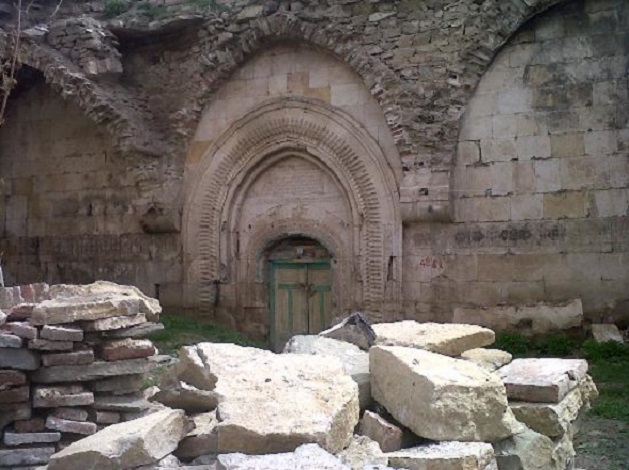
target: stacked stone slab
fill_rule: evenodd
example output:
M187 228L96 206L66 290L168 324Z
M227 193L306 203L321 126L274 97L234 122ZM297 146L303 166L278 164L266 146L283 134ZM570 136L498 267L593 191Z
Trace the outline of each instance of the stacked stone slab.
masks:
M158 302L145 296L138 289L105 282L82 286L38 284L0 289L0 388L0 469L46 464L52 454L73 442L111 424L135 418L150 406L142 396L143 375L156 365L156 351L152 343L142 337L164 327L157 323L161 308Z

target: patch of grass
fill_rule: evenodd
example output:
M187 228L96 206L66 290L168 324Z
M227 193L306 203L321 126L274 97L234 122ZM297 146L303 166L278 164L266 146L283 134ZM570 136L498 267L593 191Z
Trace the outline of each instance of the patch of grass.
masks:
M514 332L502 332L496 334L496 340L493 347L509 352L515 357L525 357L529 355L531 348L531 340L521 334Z
M138 9L144 13L150 20L154 20L160 17L165 15L167 13L167 9L164 7L159 5L155 5L148 3L143 3L138 6Z
M253 341L238 333L227 328L210 323L201 322L187 317L169 314L164 314L160 316L160 321L164 324L165 329L150 336L150 338L162 354L175 355L178 350L183 346L204 342L227 343L233 343L244 346L250 346L263 348L267 347L260 343Z
M104 7L104 13L107 18L113 18L122 14L129 10L130 4L128 0L106 0Z

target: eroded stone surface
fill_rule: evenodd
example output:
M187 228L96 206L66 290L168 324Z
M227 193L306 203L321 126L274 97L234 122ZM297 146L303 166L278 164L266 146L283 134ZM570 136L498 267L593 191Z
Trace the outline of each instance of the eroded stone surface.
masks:
M216 428L218 423L215 411L200 414L193 417L194 429L188 433L184 439L179 444L174 454L181 459L192 459L210 453L214 453L218 451L218 438Z
M401 449L403 442L403 431L397 426L387 421L382 417L376 413L366 410L360 422L359 429L359 434L366 436L378 443L383 452L393 452Z
M411 470L498 470L498 466L494 456L494 451L490 443L448 441L400 450L396 452L385 454L389 461L389 465L395 468L406 468Z
M615 324L592 324L591 327L592 335L595 341L599 342L613 341L621 343L624 343L624 340L618 328Z
M403 346L422 349L450 356L458 356L467 350L490 345L495 341L494 331L474 325L455 324L421 323L409 320L399 322L374 324L373 329L377 336L375 344L387 346Z
M488 373L471 362L447 357L419 349L395 346L375 346L370 351L370 361L373 398L388 409L392 416L419 436L434 440L491 441L502 439L512 434L511 424L512 414L508 409L505 388L498 376Z
M533 359L517 359L497 371L505 385L509 399L518 401L548 403L558 403L564 398L566 394L584 380L588 369L587 361L578 359L531 358Z
M183 409L190 413L194 413L207 412L213 410L217 407L219 398L214 391L201 390L185 383L181 382L179 387L175 388L160 390L151 397L151 401L156 401L164 405L172 408Z
M300 335L292 338L286 345L283 352L285 353L304 354L325 355L338 358L342 363L345 370L352 378L357 383L359 391L359 402L361 409L367 408L371 401L371 391L369 369L369 355L353 344L343 341L312 335Z
M257 456L247 455L240 453L220 455L217 461L217 470L293 470L297 469L304 470L350 470L350 468L342 464L339 459L334 456L315 444L306 444L299 447L292 453L283 453Z
M135 421L112 425L87 438L75 442L53 456L48 466L48 470L85 470L85 461L91 462L92 467L101 470L118 470L122 468L131 468L154 463L175 450L179 442L185 435L186 419L183 410L175 410L165 409Z
M155 365L145 359L131 359L112 362L94 362L93 364L85 365L53 366L40 368L31 375L31 381L38 383L68 382L77 381L89 381L101 378L124 375L131 375L145 373L153 369Z
M346 465L353 470L362 470L369 465L377 465L388 466L388 458L383 453L378 443L365 436L354 436L348 447L338 454L338 458Z
M348 445L358 418L358 389L356 383L345 373L342 365L338 359L330 357L288 354L277 355L267 351L228 344L202 343L193 347L184 347L181 352L182 360L181 378L198 387L213 390L220 396L217 414L219 421L217 427L219 452L224 453L238 451L249 453L267 453L291 451L302 443L316 443L333 452L338 452Z
M125 359L143 358L151 356L155 354L155 348L150 340L139 339L128 339L121 339L108 341L102 344L99 349L100 355L102 358L108 361L113 361Z
M493 444L497 462L500 469L537 470L564 470L566 467L558 467L553 464L553 453L555 446L552 440L548 437L531 430L525 427L517 431L514 435L507 439Z

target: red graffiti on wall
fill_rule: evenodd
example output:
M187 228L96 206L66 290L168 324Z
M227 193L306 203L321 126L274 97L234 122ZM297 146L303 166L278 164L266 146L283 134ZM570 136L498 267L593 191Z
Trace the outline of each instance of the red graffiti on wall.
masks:
M440 259L432 256L426 256L422 258L421 259L419 265L422 267L426 267L434 269L444 269L444 264L443 260Z

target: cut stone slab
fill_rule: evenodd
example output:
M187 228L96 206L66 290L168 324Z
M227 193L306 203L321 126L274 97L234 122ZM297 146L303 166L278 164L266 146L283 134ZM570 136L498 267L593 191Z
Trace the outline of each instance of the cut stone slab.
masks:
M26 383L26 375L22 372L10 370L0 370L0 391L2 391L12 387L23 385Z
M517 420L525 424L534 431L550 437L559 437L570 431L571 425L583 411L587 411L590 407L592 402L598 395L595 384L588 375L581 384L569 392L558 404L548 403L538 403L510 402L510 406Z
M27 402L30 396L30 386L26 385L8 389L0 392L0 404L16 403Z
M93 419L96 423L101 424L115 424L121 422L121 415L119 412L109 411L95 411Z
M221 470L327 470L350 470L350 468L342 463L338 458L327 452L316 444L308 444L298 447L293 453L282 453L256 456L239 453L220 455L218 456L216 469Z
M123 376L113 377L89 383L90 389L95 392L114 392L131 393L140 391L143 387L143 375L125 375Z
M132 396L96 396L92 407L97 410L125 412L129 413L140 412L149 408L151 404L142 397Z
M91 436L73 443L53 456L50 460L47 470L85 470L86 462L90 462L91 468L102 470L115 470L131 468L153 464L174 451L186 432L186 419L183 410L175 410L165 409L134 421L112 425Z
M218 450L218 439L216 429L218 423L215 411L197 415L193 417L194 429L188 433L186 437L180 442L178 448L174 453L178 458L188 460L210 453L216 453Z
M517 359L497 371L504 383L507 391L508 398L515 401L546 403L559 403L569 391L578 386L579 383L585 379L588 369L587 361L580 359L533 358L535 359Z
M369 465L379 465L388 466L388 459L383 453L378 443L365 436L354 436L348 447L337 455L341 462L353 470L362 470Z
M583 320L583 314L582 303L580 299L575 299L567 302L558 304L538 303L534 305L512 306L500 306L485 308L455 308L453 314L453 322L462 323L467 323L484 326L495 331L517 331L523 334L543 334L555 331L563 331L573 328L581 327Z
M490 345L495 342L495 335L493 331L476 325L456 324L420 323L410 320L398 322L374 324L373 329L376 334L376 344L386 346L402 346L421 349L453 357L458 356L465 351Z
M37 328L25 322L13 322L4 324L0 327L0 331L4 331L24 339L33 339L37 338L38 334Z
M39 355L32 351L22 348L18 349L12 348L0 348L0 368L7 368L32 371L38 369L40 365L40 360Z
M81 381L91 381L101 378L115 376L147 373L156 366L145 359L132 359L112 362L95 362L89 365L71 365L44 367L39 369L30 376L32 382L39 383L70 382Z
M489 373L469 361L455 359L419 349L393 346L375 346L370 351L370 360L373 398L382 404L395 419L421 437L439 441L494 441L506 438L512 434L513 415L508 408L505 387L497 375Z
M591 327L592 331L592 335L595 341L600 343L609 341L613 341L621 343L624 343L624 340L618 328L615 324L592 324Z
M82 341L84 334L83 330L77 327L44 325L40 332L40 338L57 341L71 341L75 342Z
M92 392L87 391L80 385L68 385L64 386L38 386L34 387L33 398L33 406L36 408L49 408L66 407L90 405L94 403L94 396Z
M88 418L88 411L84 409L80 408L59 407L52 411L52 415L58 418L74 421L86 421Z
M338 340L353 344L363 350L368 351L371 346L375 344L376 335L372 328L368 319L363 313L355 312L351 315L329 329L319 333L319 336Z
M508 352L496 349L475 348L464 352L461 354L461 358L473 362L486 370L492 372L509 363L512 361L512 355Z
M498 466L494 455L494 451L491 444L478 442L466 442L451 441L437 443L405 449L396 452L385 454L389 461L389 465L395 468L403 468L413 470L498 470Z
M33 349L47 351L70 351L74 348L74 343L70 341L57 341L42 339L34 339L28 341L28 348Z
M37 433L17 433L5 431L4 436L4 444L8 446L16 446L26 444L54 443L60 441L61 435L59 432Z
M63 285L63 284L51 286L48 294L50 298L61 297L83 297L91 295L98 296L117 296L131 298L137 300L139 304L139 313L146 314L150 321L157 322L162 309L158 300L152 298L145 295L141 290L134 286L122 285L106 281L99 281L86 285Z
M9 334L0 332L0 348L21 348L23 343L21 338L12 334Z
M215 391L219 397L217 412L219 423L217 427L219 453L242 452L253 454L292 451L302 443L315 443L332 452L339 452L349 444L353 430L358 420L358 388L355 382L346 374L340 361L334 357L288 354L277 355L268 351L229 344L202 343L195 346L183 347L180 353L180 379L199 388Z
M57 297L41 302L35 307L29 320L34 325L52 325L68 323L73 323L80 321L95 320L132 315L137 315L139 311L139 299L119 295L93 294L84 296L64 297Z
M189 385L182 381L179 387L165 390L159 390L156 394L151 397L151 401L156 401L168 407L178 409L182 409L189 413L200 413L212 411L217 407L219 398L216 393L212 391L200 390L193 386Z
M389 422L378 414L367 410L364 414L359 425L359 434L365 436L378 443L382 451L386 453L396 451L401 449L403 444L403 432L401 428Z
M291 338L285 347L283 353L322 355L332 356L338 358L341 362L345 370L352 378L357 383L359 392L359 404L361 409L367 408L372 401L369 368L369 354L353 344L329 338L312 335L299 335Z
M107 361L115 361L125 359L143 358L151 356L155 354L155 348L150 340L142 339L131 339L130 338L113 340L102 344L99 349L100 357Z
M20 467L27 466L44 465L48 462L50 458L55 452L55 447L38 447L40 448L20 449L12 449L6 450L0 449L0 467Z
M60 431L60 432L84 435L91 435L97 432L97 427L96 423L68 420L49 415L46 420L46 428L52 430Z
M164 324L148 322L143 324L135 326L114 331L107 332L105 336L112 338L141 338L163 330L164 328Z
M92 364L94 361L94 355L93 350L89 349L77 351L69 353L44 354L40 357L44 366L78 365L83 365Z
M118 330L118 329L131 326L145 323L147 320L145 314L134 314L136 315L120 316L105 318L92 321L86 321L80 322L81 327L87 332L99 332L113 330Z

